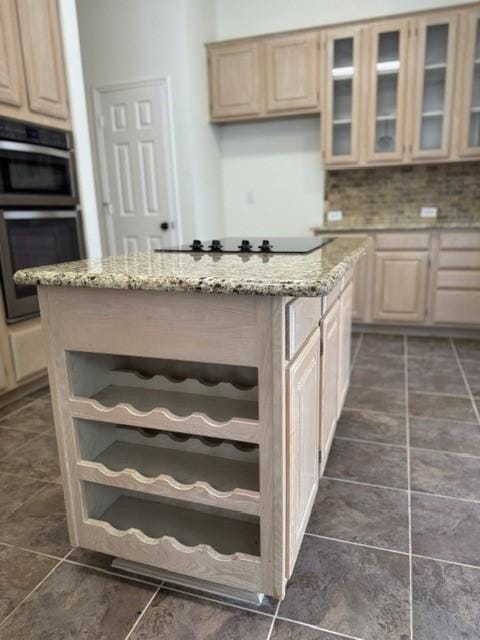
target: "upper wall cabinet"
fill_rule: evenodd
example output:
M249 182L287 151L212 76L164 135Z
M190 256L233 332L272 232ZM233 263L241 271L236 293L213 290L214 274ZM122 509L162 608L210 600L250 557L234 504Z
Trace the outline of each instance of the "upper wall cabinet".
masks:
M411 155L413 159L447 158L450 152L450 142L452 126L452 112L453 84L455 68L457 15L447 14L418 18L416 22L413 58L415 65L415 76L411 78L414 83L413 116L413 141L411 147Z
M405 144L404 140L406 113L405 104L408 75L408 46L411 23L407 20L381 23L366 29L365 34L367 53L369 93L367 108L368 119L366 152L368 162L382 163L397 162L403 158Z
M269 39L265 42L267 94L267 101L266 110L270 113L315 108L318 104L318 38L316 33L304 33L299 35L278 37Z
M0 115L62 128L69 128L69 115L66 84L60 34L57 0L0 0Z
M359 159L361 80L361 41L362 31L358 28L336 29L324 33L324 49L325 53L324 66L325 88L323 108L322 131L325 164L332 164L336 165L357 163Z
M21 106L24 95L22 60L22 56L19 41L19 34L15 2L15 0L0 0L0 103L11 105L17 109Z
M210 49L209 54L211 112L212 118L227 118L258 115L262 112L261 91L262 82L260 64L259 45L255 41L242 44L221 46Z
M458 152L460 157L480 157L480 8L465 12L462 17L460 33L464 48L464 55L459 59L458 76L460 83L460 89L457 93L457 100L455 108L459 116L458 131Z
M299 35L272 37L267 39L208 46L210 94L210 111L212 121L244 120L249 119L318 111L319 76L318 71L318 32L307 32Z

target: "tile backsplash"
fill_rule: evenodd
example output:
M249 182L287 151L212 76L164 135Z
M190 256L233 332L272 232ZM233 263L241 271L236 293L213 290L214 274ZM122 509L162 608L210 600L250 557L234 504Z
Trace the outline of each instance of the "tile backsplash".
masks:
M434 207L438 209L437 220L442 221L456 220L467 222L480 220L480 162L463 162L431 165L413 165L397 167L387 167L327 172L325 187L326 200L325 205L325 212L332 210L343 210L343 220L346 224L398 222L420 219L420 208L425 207Z

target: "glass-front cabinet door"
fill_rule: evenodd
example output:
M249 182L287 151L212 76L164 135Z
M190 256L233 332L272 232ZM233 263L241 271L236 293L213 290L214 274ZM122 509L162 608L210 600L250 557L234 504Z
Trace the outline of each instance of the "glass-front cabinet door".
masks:
M402 161L404 154L405 142L404 138L406 107L406 91L408 55L409 20L387 22L370 27L365 34L370 47L368 59L369 79L367 141L367 162Z
M411 153L413 159L447 157L450 151L450 142L452 126L452 106L455 63L455 48L457 21L456 15L431 16L420 18L416 21L416 33L414 61L416 72L416 81L413 111L413 141Z
M348 29L334 29L325 33L325 75L326 83L322 125L323 145L326 165L358 164L359 154L360 97L361 32L360 28L350 28Z
M461 36L464 41L464 49L465 53L459 70L462 84L458 97L459 101L457 108L460 114L459 127L459 155L465 157L480 156L480 8L466 12L462 17L462 23Z

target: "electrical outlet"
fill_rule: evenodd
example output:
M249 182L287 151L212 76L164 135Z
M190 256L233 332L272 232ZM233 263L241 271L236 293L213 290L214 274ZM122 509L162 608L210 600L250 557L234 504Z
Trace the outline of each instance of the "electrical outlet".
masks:
M329 210L327 213L327 220L330 222L341 221L343 218L343 211L341 210Z
M437 207L421 207L420 214L421 218L436 218L437 216L437 211L438 211Z

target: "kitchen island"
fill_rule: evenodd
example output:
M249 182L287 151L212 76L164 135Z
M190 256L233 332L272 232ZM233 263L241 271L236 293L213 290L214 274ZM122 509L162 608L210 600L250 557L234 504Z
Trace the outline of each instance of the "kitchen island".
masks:
M239 597L260 593L282 598L299 550L347 388L349 376L352 291L351 269L364 251L364 240L343 238L306 254L227 255L184 253L135 254L56 265L16 272L16 284L37 284L43 329L47 339L50 381L71 544L116 556L124 568Z

